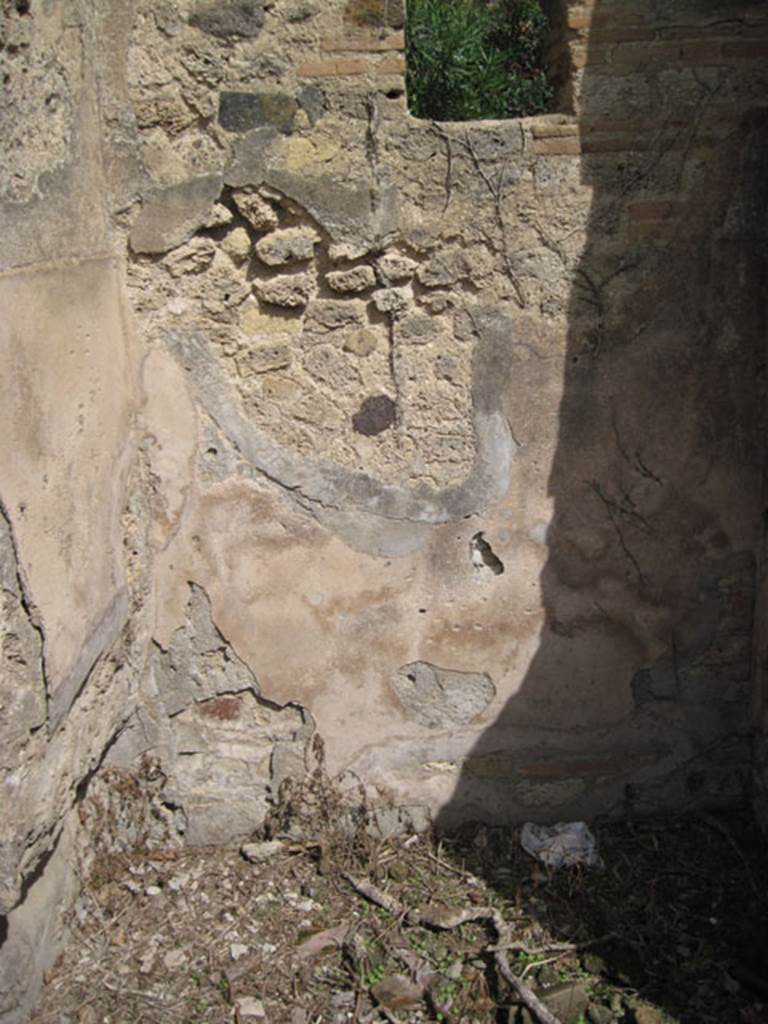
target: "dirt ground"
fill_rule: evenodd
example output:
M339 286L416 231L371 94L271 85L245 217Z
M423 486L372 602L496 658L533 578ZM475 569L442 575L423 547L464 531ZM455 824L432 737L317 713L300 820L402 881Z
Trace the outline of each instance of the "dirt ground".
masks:
M604 869L571 867L548 872L521 849L518 830L471 825L452 835L371 836L369 819L316 794L284 808L242 849L101 848L91 864L71 920L71 944L49 975L33 1024L363 1024L367 1022L535 1022L545 1019L526 1007L519 991L534 993L560 1024L768 1024L768 859L763 839L745 811L593 824ZM510 985L509 972L522 986Z

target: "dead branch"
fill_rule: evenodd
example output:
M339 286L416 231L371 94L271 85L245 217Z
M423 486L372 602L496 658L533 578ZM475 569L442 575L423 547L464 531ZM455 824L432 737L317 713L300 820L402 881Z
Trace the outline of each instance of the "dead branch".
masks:
M493 907L481 907L455 911L439 909L427 910L409 909L396 899L364 879L358 879L345 873L344 877L356 892L393 915L400 917L414 925L426 926L439 930L451 930L469 922L486 921L491 923L496 933L497 943L487 949L493 952L495 963L500 974L541 1024L561 1024L530 988L512 971L504 949L513 947L508 938L508 928L501 913Z

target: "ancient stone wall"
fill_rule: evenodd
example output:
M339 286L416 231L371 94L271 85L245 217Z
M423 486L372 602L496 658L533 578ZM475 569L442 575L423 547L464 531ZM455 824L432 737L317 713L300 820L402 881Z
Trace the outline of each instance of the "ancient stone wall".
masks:
M552 5L557 112L517 121L434 124L409 117L404 87L403 6L395 0L108 0L57 5L43 0L2 0L2 62L9 100L2 110L3 366L0 547L3 629L0 1020L19 1021L60 938L61 910L71 902L80 822L119 822L104 781L128 772L146 781L146 843L237 841L258 828L284 781L303 777L313 734L323 738L326 771L414 821L556 819L739 800L748 774L751 635L761 513L762 407L768 21L767 5L685 0L612 0Z

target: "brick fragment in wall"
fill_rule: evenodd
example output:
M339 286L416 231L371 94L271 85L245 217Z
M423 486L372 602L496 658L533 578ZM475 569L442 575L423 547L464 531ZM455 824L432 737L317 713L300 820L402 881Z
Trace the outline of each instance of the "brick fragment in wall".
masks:
M392 687L406 717L428 728L437 729L470 722L484 711L495 697L496 689L490 677L484 673L461 672L442 668L423 661L417 661L398 668L390 677Z

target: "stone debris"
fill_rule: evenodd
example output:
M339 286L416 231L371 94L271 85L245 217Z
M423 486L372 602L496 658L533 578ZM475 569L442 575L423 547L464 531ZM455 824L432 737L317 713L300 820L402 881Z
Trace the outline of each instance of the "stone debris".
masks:
M278 840L269 840L271 841L256 842L243 844L240 848L240 852L245 859L253 863L259 863L272 858L284 850L284 844Z
M243 1021L260 1020L264 1020L266 1016L264 1005L261 999L250 996L241 996L234 999L235 1018L237 1022Z
M413 297L410 288L400 287L402 288L389 288L376 290L372 296L373 302L379 311L395 315L403 314L413 306Z

